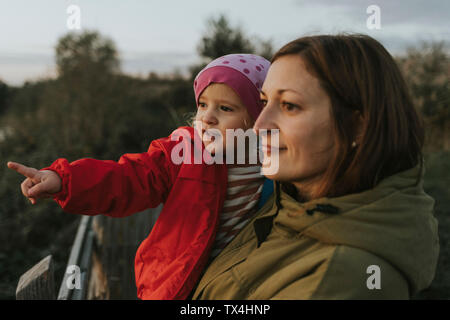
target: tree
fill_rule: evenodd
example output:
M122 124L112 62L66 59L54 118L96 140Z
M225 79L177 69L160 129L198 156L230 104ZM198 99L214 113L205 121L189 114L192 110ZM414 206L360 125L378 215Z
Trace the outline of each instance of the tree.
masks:
M410 89L413 101L418 110L423 116L425 121L427 132L426 142L428 145L438 149L450 149L450 84L449 80L450 76L450 57L448 53L444 42L438 42L434 43L422 43L421 48L409 48L405 57L397 59Z
M212 60L221 56L232 53L247 53L254 52L255 48L251 42L243 33L239 27L232 28L224 15L220 15L218 19L216 20L212 18L207 21L207 31L198 46L198 52L200 56Z
M119 71L119 61L117 51L114 44L110 39L102 37L98 32L86 31L80 34L70 33L59 39L56 49L56 62L59 76L87 72L93 72L110 74Z
M10 91L8 86L3 82L0 79L0 115L6 111L7 106L7 102L9 95Z
M205 63L199 65L195 65L190 68L191 76L192 81L198 73L208 62L221 56L234 53L251 53L260 55L270 60L273 54L273 48L271 40L264 40L259 37L255 37L251 40L243 32L240 27L232 27L225 15L221 14L217 19L211 18L207 21L207 30L197 47L198 54L205 60Z

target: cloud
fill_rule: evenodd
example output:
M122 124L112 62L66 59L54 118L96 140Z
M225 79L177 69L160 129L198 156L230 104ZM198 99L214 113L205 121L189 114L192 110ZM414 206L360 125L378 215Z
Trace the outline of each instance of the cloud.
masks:
M359 19L362 14L367 16L366 9L369 5L376 5L380 7L381 11L381 18L384 24L401 24L405 23L426 26L433 26L448 30L450 25L448 14L450 11L450 2L439 0L400 0L396 1L388 0L363 0L359 1L349 0L342 0L338 1L332 0L321 0L315 1L312 5L310 1L303 0L295 0L296 5L303 7L314 7L318 10L333 10L338 13L345 14L349 20Z
M401 54L409 47L418 45L424 41L441 41L450 39L450 20L447 15L450 10L450 2L438 0L403 0L399 1L383 0L362 0L358 1L350 0L319 0L312 3L304 0L295 0L294 2L302 19L308 34L349 32L364 33L378 39L392 54ZM367 18L371 15L366 12L368 5L376 5L380 7L381 29L377 30L369 30L366 26Z

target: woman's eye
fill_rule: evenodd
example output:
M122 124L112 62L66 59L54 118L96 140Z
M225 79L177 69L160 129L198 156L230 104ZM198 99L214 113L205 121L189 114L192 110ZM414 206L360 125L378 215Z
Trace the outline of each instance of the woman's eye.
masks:
M264 99L260 99L260 101L263 107L266 106L267 102L268 101Z
M234 110L226 106L221 106L220 108L224 111L229 112Z
M206 104L201 102L199 102L198 107L201 108L206 107Z
M287 102L283 102L281 103L284 108L288 111L292 111L299 108L297 105Z

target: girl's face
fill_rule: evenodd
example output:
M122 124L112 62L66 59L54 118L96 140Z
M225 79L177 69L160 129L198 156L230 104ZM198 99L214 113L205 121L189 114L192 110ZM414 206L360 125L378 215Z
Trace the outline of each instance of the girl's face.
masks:
M295 54L279 57L270 67L262 89L261 98L265 107L255 123L254 128L257 133L261 129L267 129L268 134L271 129L279 129L279 161L278 170L275 174L267 177L275 180L290 182L296 186L300 193L307 196L308 192L327 167L333 152L334 146L331 117L331 103L329 97L321 87L317 78L308 73L301 58ZM263 148L268 145L270 150L270 134L262 140ZM267 151L263 151L267 157Z
M203 132L199 132L200 136L205 137L204 131L210 129L216 129L220 131L223 139L223 147L224 155L226 148L226 129L242 129L245 131L250 128L252 128L254 122L240 98L231 87L221 83L213 83L206 87L199 98L197 112L195 120L201 122ZM212 142L204 138L205 148Z

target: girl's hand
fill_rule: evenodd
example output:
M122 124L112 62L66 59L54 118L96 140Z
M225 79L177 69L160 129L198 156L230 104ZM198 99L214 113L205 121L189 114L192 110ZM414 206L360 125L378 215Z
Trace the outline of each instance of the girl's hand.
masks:
M13 162L8 162L7 167L27 177L21 184L21 188L23 195L29 199L32 204L35 204L37 198L50 198L54 196L52 195L61 191L62 183L61 179L57 173L53 171L49 170L44 170L40 171L34 168L25 166L21 164Z

